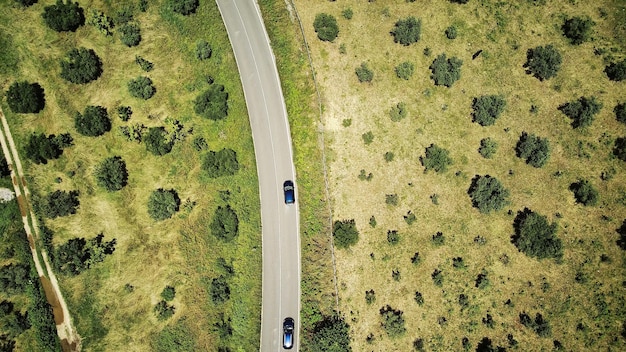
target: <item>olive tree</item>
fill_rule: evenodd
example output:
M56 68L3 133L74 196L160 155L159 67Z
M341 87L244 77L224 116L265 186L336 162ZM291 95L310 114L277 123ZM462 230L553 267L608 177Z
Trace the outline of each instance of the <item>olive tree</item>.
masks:
M212 84L209 88L194 99L194 110L196 114L214 121L224 119L228 114L228 93L224 90L224 86L219 84Z
M562 257L562 241L556 236L557 228L557 223L550 224L545 216L539 214L527 208L523 210L518 212L513 225L516 233L512 236L512 242L519 250L527 255L538 259L551 258L558 258Z
M148 77L144 76L140 76L135 79L129 81L127 85L130 95L136 98L147 100L151 98L156 92L156 88L154 86L152 80Z
M66 3L61 0L57 0L55 4L44 7L44 11L42 15L44 21L48 27L58 32L69 31L75 32L78 27L84 24L85 20L83 10L77 2L72 3L71 0L66 0Z
M395 28L391 31L391 34L394 38L394 42L399 43L405 46L415 43L420 39L421 27L421 21L412 16L399 20L395 23Z
M157 221L164 220L170 218L179 210L180 202L177 192L173 189L166 190L162 188L159 188L151 193L148 202L148 212L151 218Z
M85 136L91 136L93 137L100 136L111 130L111 122L108 116L107 110L103 107L99 106L86 106L84 113L76 112L74 119L76 131Z
M582 128L590 126L594 120L596 114L599 113L603 106L604 105L593 96L587 97L582 96L577 100L565 103L558 108L560 111L571 119L572 119L572 128Z
M313 25L319 39L323 41L327 41L331 42L338 36L339 30L335 17L331 15L325 13L321 13L316 15Z
M510 192L502 185L498 179L489 175L482 176L477 174L472 180L468 193L472 201L472 205L482 213L488 213L492 211L500 210L509 204L509 199Z
M75 48L69 51L64 59L60 61L61 71L60 76L71 83L80 84L85 84L97 79L102 73L102 63L100 59L93 49Z
M574 194L574 196L577 202L586 206L592 206L598 203L599 196L598 192L588 180L583 179L571 184L570 189Z
M496 120L504 110L506 103L504 97L497 95L484 95L479 97L474 98L472 104L473 114L472 112L473 121L478 123L482 126L489 126L494 124Z
M615 81L621 81L626 79L626 59L620 61L611 63L606 66L604 72L606 73L610 80Z
M6 93L7 103L12 112L19 113L38 113L45 107L45 98L44 89L37 83L29 83L26 81L16 81L11 85Z
M168 4L170 8L173 12L181 14L185 16L191 15L191 14L195 13L199 4L199 0L168 0Z
M532 75L542 81L546 80L556 75L560 68L562 61L561 55L553 45L550 44L545 46L540 46L527 50L527 60L524 66L527 73Z
M566 20L562 26L562 30L564 35L569 39L571 44L575 45L579 45L584 42L589 40L590 34L592 28L595 23L587 16L583 17L575 16Z
M117 191L122 189L127 184L128 174L126 164L122 158L118 156L114 156L106 159L97 166L94 174L97 184L109 191Z
M424 167L426 173L430 170L434 170L436 172L445 172L452 163L452 159L449 155L449 151L434 144L432 144L425 149L425 155L420 158L421 163Z
M210 178L215 178L225 176L232 176L238 171L239 165L235 151L229 148L225 148L219 151L210 151L203 157L201 169L204 170Z
M545 165L550 155L550 147L547 138L542 138L532 134L523 131L515 148L517 157L524 159L526 163L536 168L539 168Z
M442 85L447 87L451 87L453 83L460 79L460 71L463 61L455 57L447 58L445 54L440 54L433 62L429 67L432 73L431 77L436 85Z
M42 201L41 210L46 217L52 219L69 215L75 214L80 203L78 199L79 192L75 190L70 192L58 190L48 194Z
M339 248L347 248L357 243L359 235L354 219L350 220L338 220L334 222L333 227L333 236L335 245Z
M235 238L238 234L238 225L239 223L238 218L234 210L228 205L224 207L220 206L219 205L214 214L213 219L210 225L210 231L212 235L227 242L229 242Z

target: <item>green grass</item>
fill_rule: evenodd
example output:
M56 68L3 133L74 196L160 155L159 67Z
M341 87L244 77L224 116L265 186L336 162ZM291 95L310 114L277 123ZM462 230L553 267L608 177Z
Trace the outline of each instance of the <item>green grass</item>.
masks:
M623 349L625 342L619 334L626 316L622 288L624 254L616 245L616 230L624 219L625 164L611 155L613 141L626 133L611 110L623 97L623 85L609 81L602 71L607 60L624 56L623 38L617 35L623 26L615 18L623 4L613 1L592 4L557 0L538 7L526 2L469 1L465 6L437 0L425 6L402 2L389 6L383 2L366 3L350 0L339 3L296 0L312 53L324 105L324 123L330 147L330 178L334 219L355 219L361 235L358 244L337 254L340 308L348 317L354 350L411 350L414 339L423 338L427 351L461 350L461 337L468 336L473 350L483 337L490 337L496 345L509 347L506 337L510 332L525 350L550 350L557 339L569 350ZM558 235L564 242L563 262L530 259L511 245L512 223L517 211L528 207L558 224ZM496 176L511 193L511 205L487 216L472 208L467 189L476 174ZM563 55L563 66L555 78L542 82L524 73L527 48L553 43ZM605 106L591 126L583 131L574 130L556 107L582 95L597 95ZM536 169L515 156L514 149L522 130L548 138L553 148L546 166ZM508 106L493 126L483 127L471 122L471 99L486 94L503 94ZM560 31L562 18L573 15L589 15L596 23L593 42L571 47ZM462 59L461 78L450 88L434 86L428 68L435 57L442 53ZM394 43L389 33L396 21L411 14L422 19L422 39L408 48ZM432 143L449 150L453 163L444 173L425 173L418 159ZM407 334L389 339L382 329L379 308L387 304L404 312ZM600 205L589 209L576 204L568 185L580 178L590 179L600 194ZM341 31L333 44L317 40L312 25L315 14L324 12L336 16ZM544 339L518 324L520 312L541 313L552 325L552 336ZM498 152L490 159L482 158L478 151L481 139L489 137L499 144ZM415 63L415 74L407 81L396 78L394 67L407 60ZM353 70L365 61L375 74L371 84L359 83ZM408 116L399 122L389 121L388 108L399 102L407 103ZM475 279L484 267L491 284L483 289L475 288ZM389 247L385 234L396 229L402 239L398 246ZM459 28L457 39L449 41L442 32L452 23ZM445 233L445 245L435 247L430 240L437 231ZM431 275L437 267L443 274L442 288L434 285ZM385 194L399 194L398 207L386 206ZM462 311L457 299L460 293L467 294L470 306ZM367 305L364 293L374 288L377 304ZM369 183L357 180L361 169L374 174ZM460 271L451 264L454 257L462 257L466 268ZM417 216L412 226L402 219L409 209ZM414 291L422 292L425 302L421 308L414 302ZM343 8L350 7L355 15L349 21L340 16ZM361 136L369 130L377 137L367 146ZM599 175L608 170L615 170L612 179L603 182ZM395 154L391 164L379 156L389 151ZM482 323L487 313L493 317L493 329ZM413 266L411 258L419 250L421 264ZM581 284L574 279L579 271L589 279ZM579 320L588 326L585 333L575 330ZM488 240L483 246L473 241L479 234ZM391 276L395 268L402 274L398 283ZM594 47L606 49L606 55L594 55ZM372 215L376 217L376 229L367 224ZM346 118L352 119L351 126L341 126ZM375 337L371 344L365 341L369 333ZM477 50L484 50L478 58L471 60ZM539 106L538 112L530 113L531 105ZM429 197L437 193L437 206ZM597 8L607 9L604 19ZM611 261L599 261L604 253ZM429 47L430 57L422 54ZM503 305L509 298L514 305ZM551 287L542 290L544 281Z
M261 237L256 169L248 117L234 57L215 2L203 2L195 15L185 17L171 13L163 1L150 2L147 13L135 11L134 18L141 26L142 42L131 49L121 43L117 33L108 38L90 26L83 26L74 33L55 33L44 26L40 16L45 4L40 2L26 9L17 9L10 0L2 0L0 18L0 32L12 34L0 43L18 57L17 64L0 73L0 82L3 92L16 78L39 82L45 89L47 107L38 115L15 115L2 103L19 150L33 131L58 134L70 131L75 142L60 158L45 165L32 165L22 157L30 190L39 196L56 189L79 189L81 205L76 215L45 222L54 232L55 246L77 236L90 238L103 231L106 240L117 238L115 253L78 277L59 277L85 350L123 349L130 345L137 351L153 350L164 334L182 318L186 321L187 333L200 350L216 350L218 346L255 350L259 349L261 286ZM164 125L168 116L194 130L167 155L158 158L146 151L145 145L126 141L118 132L119 126L137 123L150 127ZM82 86L69 84L59 77L59 59L74 46L93 48L103 61L103 74L97 81ZM205 137L210 150L219 150L226 147L236 150L240 169L234 176L210 179L200 171L202 154L193 148L192 139L199 136ZM207 76L224 85L229 95L229 114L224 120L216 122L198 117L193 113L193 99L208 87ZM211 237L208 227L214 209L222 203L218 191L231 191L229 202L240 219L239 237L231 243L224 244ZM147 202L150 193L159 187L176 189L183 205L188 199L196 204L189 210L181 210L169 220L155 222L148 217ZM94 138L81 136L74 129L72 117L75 111L82 111L86 105L106 106L112 121L112 130L101 137ZM118 192L109 193L97 185L93 173L96 166L106 157L121 155L127 164L129 175L128 185ZM220 307L211 304L206 283L219 274L214 262L217 257L233 260L236 274L230 281L231 299ZM175 315L166 321L158 321L153 311L162 289L169 284L176 286ZM131 98L126 82L140 75L151 77L157 89L156 95L147 101ZM212 327L222 313L232 318L233 336L222 342ZM87 15L91 6L112 16L123 5L107 1L94 1L84 8ZM211 59L200 62L195 59L196 42L203 39L211 44L213 52ZM134 113L128 123L122 122L115 111L118 105L130 105ZM137 54L154 64L154 69L147 74L134 62ZM126 284L134 286L132 293L125 290Z

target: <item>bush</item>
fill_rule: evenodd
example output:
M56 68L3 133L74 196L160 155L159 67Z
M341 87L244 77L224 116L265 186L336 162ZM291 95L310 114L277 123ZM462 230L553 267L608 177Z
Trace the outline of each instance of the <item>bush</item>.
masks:
M405 46L415 43L420 39L421 25L421 20L417 20L415 17L411 16L404 19L398 20L396 23L394 28L391 32L394 38L394 42L399 43Z
M570 189L574 194L576 201L586 206L595 206L598 202L599 196L598 192L588 180L581 180L571 184Z
M167 133L164 127L150 127L147 132L143 138L144 143L145 142L147 150L154 155L161 156L169 153L172 149L173 143L167 140Z
M407 116L407 114L406 103L400 101L397 105L392 107L389 113L390 117L392 121L397 122L401 120Z
M570 18L565 21L562 27L563 33L569 40L570 38L570 43L574 45L579 45L588 40L590 36L591 29L595 23L588 17L577 17Z
M544 46L539 46L533 49L529 49L527 52L527 60L523 67L526 68L526 73L531 74L541 81L546 80L556 75L560 68L562 62L562 58L559 52L551 45Z
M399 310L394 309L388 305L380 309L380 314L382 318L382 326L389 337L398 337L404 334L406 330L405 325L405 321L403 317L403 312Z
M108 116L107 111L104 107L98 106L87 106L83 114L77 112L74 118L74 124L76 129L81 135L94 137L99 136L111 130L111 122Z
M453 163L449 155L449 151L445 149L441 148L434 144L432 144L425 149L425 156L420 157L421 165L425 167L425 173L432 169L436 172L445 172L449 166Z
M587 127L591 125L595 116L602 108L603 104L597 101L595 97L581 97L577 100L563 104L558 109L572 120L572 128L578 128Z
M522 211L519 211L513 225L516 233L512 236L512 242L519 250L529 256L540 259L549 258L562 258L562 244L560 239L556 236L557 228L557 224L548 222L546 217L534 212L527 208Z
M480 271L482 272L477 275L477 277L475 281L475 287L480 289L484 289L488 287L490 283L490 282L487 275L489 274L487 272L484 268Z
M431 277L435 285L441 287L443 283L443 278L442 271L438 269L435 269L431 275Z
M332 15L321 13L316 15L313 25L319 39L323 41L327 41L331 42L338 36L339 30L336 19Z
M61 156L64 147L71 145L71 137L68 133L60 136L51 135L46 136L42 133L38 134L32 134L29 138L28 142L25 147L25 153L27 158L37 164L46 164L49 159L56 159Z
M460 71L463 61L455 57L447 58L445 54L440 54L432 63L429 68L432 73L431 77L434 81L435 85L442 85L447 87L451 87L453 83L460 79Z
M197 42L196 47L196 58L199 60L205 60L210 58L212 54L212 49L210 45L207 41L203 40L201 40Z
M388 230L387 235L387 240L391 245L395 245L399 243L400 241L400 235L399 235L397 230Z
M44 215L48 218L53 219L59 217L75 214L80 203L78 199L79 192L75 190L69 192L58 190L48 194L42 201L41 208Z
M532 319L526 312L522 312L519 316L521 324L528 328L532 329L538 336L543 337L547 337L551 335L551 328L549 322L543 318L543 316L539 313L537 313L534 322Z
M96 167L95 174L96 182L99 186L104 188L109 191L117 191L122 189L127 184L128 174L125 162L120 156L114 156L106 159Z
M116 239L107 242L103 242L104 235L102 233L88 240L81 238L73 238L58 247L54 254L54 265L57 270L67 275L74 276L88 269L94 265L103 261L109 255L115 251Z
M24 7L28 7L38 2L38 0L15 0L17 3Z
M228 93L224 91L224 85L213 84L204 92L194 99L194 111L201 116L215 121L225 118L228 114Z
M542 138L535 135L522 132L519 140L515 148L517 156L525 160L527 164L531 165L536 168L539 168L545 165L550 155L550 147L547 138Z
M623 60L618 62L616 62L612 63L606 66L604 72L606 73L610 80L615 81L621 81L625 79L626 79L626 59Z
M406 61L407 62L402 62L402 63L395 67L395 70L397 77L402 79L407 80L413 75L414 71L414 64L410 62Z
M357 243L358 242L359 234L354 219L350 220L335 221L333 225L333 236L335 245L339 248L347 248Z
M88 24L93 26L100 32L106 36L112 35L112 29L114 25L112 19L107 16L101 11L92 8L90 11L89 18L87 21Z
M351 8L347 8L342 11L342 15L345 19L349 20L352 19L353 15L353 10Z
M178 13L185 16L195 13L199 4L199 0L169 0L168 3L173 12Z
M126 23L119 28L121 42L128 47L132 47L136 46L140 43L141 39L140 28L138 24L134 23Z
M69 51L64 59L60 61L61 69L60 77L72 83L79 84L85 84L97 79L102 73L102 62L93 49L79 48L75 48Z
M617 229L616 230L616 231L620 236L616 243L622 250L626 250L626 219L624 219L621 226Z
M175 310L175 306L171 306L164 300L162 300L156 304L154 310L157 315L158 320L165 320L169 318L174 315Z
M17 82L16 80L9 88L6 94L7 102L10 109L15 113L37 113L44 109L45 103L45 98L44 89L37 83L29 83L26 81Z
M423 294L418 291L416 291L414 297L414 299L419 306L423 306L424 302Z
M454 26L450 26L445 30L445 34L447 38L452 40L456 38L457 36L457 28Z
M397 206L399 202L399 198L397 194L386 194L385 199L386 204L390 205Z
M58 32L66 31L70 31L74 32L79 27L84 24L85 18L84 19L83 9L79 6L78 2L73 3L69 0L64 3L62 0L57 0L56 4L44 7L44 11L42 15L44 21L48 27Z
M175 297L176 291L174 287L168 285L168 286L165 287L161 293L161 297L166 301L172 301Z
M3 153L1 156L0 154L0 177L5 177L10 176L11 172L11 170Z
M372 70L368 67L367 63L363 62L360 66L355 69L355 72L360 83L361 82L371 82L373 79L374 74Z
M620 103L615 106L614 111L617 121L621 122L626 124L626 103Z
M614 155L621 160L626 162L626 137L618 137L615 142L615 146L613 150Z
M212 235L227 242L229 242L235 238L238 234L238 218L234 210L228 205L224 207L220 206L219 205L214 214L213 219L210 225L210 230Z
M469 0L450 0L450 2L455 3L461 4L465 4L469 2Z
M156 90L151 79L144 76L140 76L135 79L128 82L127 86L129 92L132 97L139 98L144 100L148 100L150 98L155 94Z
M310 341L307 345L309 351L314 352L324 352L328 351L339 352L351 352L349 326L342 317L338 314L333 316L325 316L320 322L315 325Z
M214 303L218 304L226 302L230 297L230 288L226 279L224 276L220 275L219 277L212 279L210 290L211 298Z
M210 151L204 156L202 164L202 169L207 172L208 176L211 178L234 175L238 170L239 166L235 151L229 148L225 148L219 151Z
M470 197L472 202L472 206L478 209L482 213L488 213L492 211L497 211L502 209L509 204L508 198L510 193L500 182L499 180L489 175L482 176L477 174L473 179L468 191Z
M132 114L132 110L130 106L119 106L117 109L118 116L122 121L126 121L125 122L129 120Z
M480 146L478 150L478 151L483 157L488 159L490 158L496 153L498 145L496 141L491 138L485 138L480 141Z
M439 246L443 245L445 242L445 235L441 232L437 232L436 234L432 235L431 240L434 245Z
M180 203L180 199L177 193L174 189L164 190L166 189L159 188L151 193L148 202L148 212L151 218L157 221L161 221L172 217L179 209Z
M477 122L482 126L489 126L494 124L496 120L503 111L506 105L506 101L502 96L492 95L485 95L473 99L472 107L473 111L472 115L473 117L473 122Z

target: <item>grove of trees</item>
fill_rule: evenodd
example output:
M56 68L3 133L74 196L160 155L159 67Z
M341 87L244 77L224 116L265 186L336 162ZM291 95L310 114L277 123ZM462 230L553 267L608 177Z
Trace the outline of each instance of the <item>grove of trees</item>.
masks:
M471 184L468 191L473 206L477 208L482 213L486 213L503 209L509 203L508 199L510 192L502 185L498 179L489 175L482 176L477 174L472 180Z
M77 112L74 118L74 124L76 129L81 135L94 137L99 136L111 130L111 122L108 116L107 110L103 107L99 106L87 106L83 114Z
M523 131L515 148L517 156L525 160L526 163L536 168L542 167L547 161L550 155L550 147L547 138L542 138L532 134Z
M452 159L449 155L449 151L434 144L432 144L425 149L425 156L421 157L420 158L421 163L424 167L426 173L430 170L434 170L436 172L445 172L452 163Z
M160 221L170 218L179 210L180 203L180 199L176 191L172 189L167 190L160 188L151 193L148 202L148 213L153 220Z
M26 157L36 164L46 164L49 159L56 159L62 155L64 148L72 145L72 138L70 134L64 134L57 136L53 134L47 136L43 133L35 134L35 133L30 136L24 149Z
M337 248L347 248L357 243L359 237L359 233L356 227L355 220L351 219L352 220L336 220L333 224L333 233L334 243Z
M63 0L58 0L55 4L44 7L44 11L42 15L44 21L48 27L58 32L67 31L76 31L85 21L83 10L77 2L72 3L71 0L66 0L64 3Z
M473 99L472 107L473 111L472 115L473 117L473 122L477 122L482 126L489 126L494 124L496 120L504 110L506 103L504 97L496 95L482 95L484 96L477 97Z
M557 228L557 224L548 222L547 217L539 214L527 208L518 212L513 225L515 233L512 237L512 243L522 252L531 257L539 259L550 258L562 258L562 241L556 236Z
M238 234L238 227L239 221L237 216L234 210L228 205L224 207L220 206L216 209L214 214L213 219L210 225L210 231L212 235L224 241L229 242L235 238Z
M560 68L562 63L562 59L561 55L553 45L550 44L545 46L540 46L527 50L527 60L524 66L526 69L528 74L530 74L542 81L546 80L556 75Z
M591 125L597 113L599 113L602 108L603 104L597 100L594 96L588 97L583 96L574 101L568 102L558 107L560 111L571 119L572 119L572 128L583 128Z
M313 25L319 39L323 41L327 41L331 42L337 37L339 32L339 28L336 20L334 16L324 13L320 13L316 15Z
M26 81L16 81L11 85L6 93L7 103L12 112L19 113L37 113L44 109L45 103L45 98L44 89L37 83L29 83Z
M394 42L399 43L405 46L415 43L420 39L421 27L421 21L412 16L399 20L395 23L395 26L391 33L394 38Z
M96 179L96 182L99 186L104 188L109 191L117 191L122 189L127 184L128 174L125 161L119 156L114 156L106 159L96 167L94 175Z
M102 73L102 63L100 59L93 49L75 48L69 51L64 59L60 61L61 69L60 77L72 83L79 84L85 84L97 79Z
M116 242L116 238L109 241L103 241L104 235L101 233L95 237L87 240L84 238L73 238L58 247L55 252L53 259L55 267L58 271L70 276L75 276L88 269L94 265L103 261L106 256L114 253Z
M234 175L239 169L239 164L234 150L227 148L225 148L219 151L210 151L204 155L202 162L202 170L204 170L210 178L214 178Z
M194 99L194 109L195 113L201 116L215 121L225 118L228 114L228 93L224 90L224 86L219 84L212 84L209 88Z
M429 68L432 73L431 77L436 85L442 85L448 87L452 87L453 83L460 79L460 71L463 61L455 57L447 58L445 54L440 54L432 63Z
M56 191L50 193L42 199L41 206L41 210L46 217L52 219L59 217L75 214L80 203L78 199L79 192L75 190L67 192L67 191L56 190Z

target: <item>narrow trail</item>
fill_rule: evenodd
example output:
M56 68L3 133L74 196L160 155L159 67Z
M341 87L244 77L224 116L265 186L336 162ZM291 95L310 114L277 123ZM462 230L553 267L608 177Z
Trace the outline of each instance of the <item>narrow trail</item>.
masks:
M31 193L28 189L20 159L6 119L4 114L0 108L0 119L2 123L2 128L0 132L0 141L4 155L10 170L12 181L25 230L37 272L42 284L47 300L52 307L57 332L61 341L61 347L64 352L80 351L81 343L80 337L72 326L70 314L59 287L57 279L49 262L47 254L44 249L37 249L35 238L39 238L39 230L36 218L28 199ZM39 253L43 261L46 269L45 272L40 261ZM33 237L30 222L34 231L36 237Z

